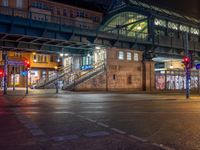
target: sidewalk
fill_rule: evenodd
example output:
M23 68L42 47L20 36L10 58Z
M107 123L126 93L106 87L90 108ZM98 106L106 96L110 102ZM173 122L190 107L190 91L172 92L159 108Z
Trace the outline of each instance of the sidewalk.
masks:
M178 92L146 92L142 91L136 92L112 92L98 91L80 92L67 91L59 90L59 92L57 95L55 89L29 89L29 94L27 95L25 93L25 89L23 88L18 88L14 91L13 92L11 88L9 90L8 88L7 95L5 96L10 97L15 96L15 98L23 98L27 96L29 97L34 97L45 96L43 97L50 96L55 96L60 97L58 96L73 95L87 95L91 94L102 95L126 95L127 97L132 96L130 97L134 97L134 100L165 100L184 101L199 101L200 99L200 95L196 93L191 93L189 99L186 99L185 94L184 92L176 93ZM2 95L2 91L0 91L0 95ZM126 101L125 99L124 101Z

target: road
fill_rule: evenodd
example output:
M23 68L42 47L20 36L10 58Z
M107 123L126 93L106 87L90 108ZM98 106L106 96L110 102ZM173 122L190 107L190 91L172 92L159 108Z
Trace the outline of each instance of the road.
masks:
M1 103L0 115L2 116L0 122L3 126L2 130L3 134L0 138L0 149L11 150L18 145L18 149L37 149L60 150L64 149L75 150L132 150L137 149L146 150L167 148L171 148L179 150L200 150L200 103L199 96L196 96L187 102L182 95L174 94L134 94L112 93L77 93L69 92L58 94L41 90L32 91L29 96L24 97L20 92L10 93L8 96L0 98L6 103ZM14 141L13 136L19 137ZM9 144L13 141L16 144ZM9 136L8 131L12 131ZM161 146L153 146L157 144ZM152 143L158 143L153 145Z

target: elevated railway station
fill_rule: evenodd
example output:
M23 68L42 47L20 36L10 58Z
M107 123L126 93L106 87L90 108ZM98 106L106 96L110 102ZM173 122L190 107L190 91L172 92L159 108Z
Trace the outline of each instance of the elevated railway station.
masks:
M187 48L192 56L193 63L191 88L195 90L199 90L199 72L195 69L195 65L199 63L200 57L200 20L165 9L154 6L135 0L113 0L109 2L106 12L101 12L46 0L0 0L0 42L1 56L7 56L7 61L8 65L6 74L7 76L7 85L11 87L14 86L25 87L25 77L21 74L27 66L21 65L26 60L30 62L30 67L28 73L28 85L33 88L54 88L56 85L63 89L70 90L84 90L133 91L168 90L184 90L185 84L184 66L181 59L185 56L185 51ZM1 69L5 68L5 57L0 57Z

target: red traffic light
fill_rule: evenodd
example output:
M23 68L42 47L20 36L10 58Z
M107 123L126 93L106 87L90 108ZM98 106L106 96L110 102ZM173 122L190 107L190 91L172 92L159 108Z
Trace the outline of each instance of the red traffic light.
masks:
M190 58L186 56L183 58L183 61L186 66L187 65L190 63Z
M27 60L25 60L25 66L28 68L30 68L30 62Z
M0 70L0 77L3 77L4 75L4 71L2 70Z

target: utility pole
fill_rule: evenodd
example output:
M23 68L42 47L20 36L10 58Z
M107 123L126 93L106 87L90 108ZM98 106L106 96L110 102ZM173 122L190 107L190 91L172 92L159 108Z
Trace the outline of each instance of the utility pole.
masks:
M7 74L8 60L7 51L5 50L3 50L3 54L4 64L4 80L3 78L4 82L3 85L4 83L4 90L3 94L6 95L7 93Z

